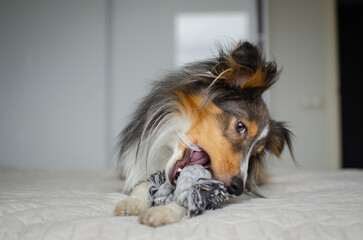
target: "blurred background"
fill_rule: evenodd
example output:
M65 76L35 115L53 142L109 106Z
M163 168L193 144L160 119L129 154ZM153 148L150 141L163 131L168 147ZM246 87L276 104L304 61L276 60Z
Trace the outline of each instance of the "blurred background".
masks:
M361 118L357 111L361 109L358 89L363 85L358 74L362 53L361 39L363 34L357 35L362 29L362 21L359 17L363 5L358 1L308 0L303 1L295 0L151 0L0 0L0 166L34 169L79 170L92 170L113 167L115 157L112 151L119 133L126 124L129 116L152 82L163 76L170 68L175 68L187 62L211 56L217 53L217 43L226 44L240 40L248 40L262 47L268 59L274 59L283 70L279 81L265 96L273 119L287 121L295 137L294 145L296 158L304 169L337 169L341 167L362 167L362 158L358 153L362 136ZM271 168L295 168L288 153L282 155L283 161L272 161Z

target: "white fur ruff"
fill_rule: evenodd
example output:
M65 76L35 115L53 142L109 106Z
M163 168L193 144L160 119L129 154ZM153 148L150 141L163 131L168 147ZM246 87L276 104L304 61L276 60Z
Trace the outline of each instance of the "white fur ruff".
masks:
M136 142L125 154L121 166L123 170L123 174L126 178L123 192L130 192L134 186L141 182L146 180L153 172L164 169L168 162L174 162L175 158L179 157L178 150L178 144L182 143L190 148L194 147L193 143L185 135L190 128L191 122L186 116L182 116L179 114L172 114L173 117L168 116L163 119L164 122L158 126L147 136L142 136L138 154L136 153L138 145Z

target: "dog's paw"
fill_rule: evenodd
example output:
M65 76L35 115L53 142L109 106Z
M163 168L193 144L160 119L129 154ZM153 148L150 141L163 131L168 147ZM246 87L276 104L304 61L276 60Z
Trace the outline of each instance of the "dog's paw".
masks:
M139 216L139 222L143 224L155 227L161 226L174 223L179 222L183 216L184 215L167 206L159 206L157 207L149 208Z
M128 197L130 198L125 199L118 203L115 209L115 214L118 216L137 216L139 215L143 212L149 207L146 201L141 200L137 198L136 198Z

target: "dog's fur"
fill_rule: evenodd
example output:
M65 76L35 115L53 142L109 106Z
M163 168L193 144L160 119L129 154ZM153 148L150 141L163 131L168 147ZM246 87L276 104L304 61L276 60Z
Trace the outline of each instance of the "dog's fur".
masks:
M239 195L243 191L254 191L256 185L266 182L263 167L263 156L269 152L279 157L286 143L292 156L291 132L287 130L284 123L272 120L269 115L268 110L262 98L262 94L277 81L279 73L274 62L267 62L256 47L246 41L237 44L233 50L229 51L221 50L217 58L191 64L186 66L177 72L173 72L155 84L150 93L139 106L128 126L122 131L119 144L119 165L126 180L124 188L126 192L132 191L130 197L120 202L117 206L115 211L117 215L140 215L139 220L145 224L156 226L177 222L185 215L185 209L174 203L165 206L150 208L147 198L147 185L145 181L150 175L158 170L165 170L170 182L175 185L180 169L192 162L198 162L211 171L213 177L223 182L232 194ZM199 159L193 159L193 152L202 152L203 157Z

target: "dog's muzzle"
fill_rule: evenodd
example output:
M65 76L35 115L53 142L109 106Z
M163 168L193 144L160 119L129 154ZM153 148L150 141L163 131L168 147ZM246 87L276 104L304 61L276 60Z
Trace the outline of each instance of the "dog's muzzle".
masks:
M243 180L237 177L233 177L233 178L229 187L227 187L228 192L231 194L238 196L242 194L243 192Z

